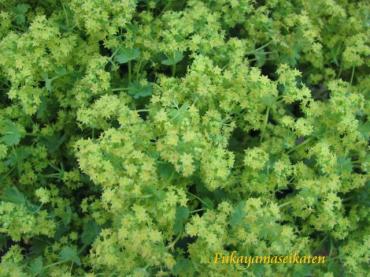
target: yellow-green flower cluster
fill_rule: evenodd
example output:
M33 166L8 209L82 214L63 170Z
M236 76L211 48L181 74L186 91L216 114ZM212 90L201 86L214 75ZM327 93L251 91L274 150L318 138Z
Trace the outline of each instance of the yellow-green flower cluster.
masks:
M369 141L370 137L369 18L370 7L367 1L299 0L241 1L211 0L106 0L30 1L0 0L0 276L185 276L367 276L369 255ZM239 264L219 265L211 261L216 254L226 256L232 253L245 256L325 255L327 263L316 265L275 264L253 265L247 268Z

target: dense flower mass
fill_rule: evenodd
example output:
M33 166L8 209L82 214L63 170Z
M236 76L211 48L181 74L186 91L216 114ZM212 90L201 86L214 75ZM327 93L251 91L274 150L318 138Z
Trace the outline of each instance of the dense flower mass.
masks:
M369 273L370 245L370 160L369 149L370 127L370 77L370 4L364 0L274 0L268 1L246 0L76 0L56 1L0 0L0 277L43 276L110 276L114 277L175 276L325 276L365 276ZM212 262L215 257L291 256L326 257L321 264L253 264Z

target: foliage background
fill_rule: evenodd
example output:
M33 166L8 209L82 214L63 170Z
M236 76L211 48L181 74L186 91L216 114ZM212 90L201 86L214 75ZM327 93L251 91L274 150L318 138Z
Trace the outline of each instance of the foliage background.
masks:
M369 98L370 10L368 1L332 0L275 0L265 1L243 0L166 1L158 0L52 0L36 1L0 0L0 251L1 257L0 276L303 276L365 276L369 271L370 236L369 227ZM216 253L229 254L235 250L240 255L328 255L325 265L235 265L220 266L207 262Z

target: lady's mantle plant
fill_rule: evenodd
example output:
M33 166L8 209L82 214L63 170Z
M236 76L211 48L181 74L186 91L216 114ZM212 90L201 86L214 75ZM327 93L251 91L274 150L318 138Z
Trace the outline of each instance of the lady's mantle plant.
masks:
M367 1L296 0L254 1L197 0L181 1L143 0L30 1L0 0L0 251L1 255L0 276L326 276L365 276L369 269L370 238L369 217L369 133L370 96L369 89L369 5ZM294 254L327 256L327 263L320 265L223 265L211 263L215 254L228 255L234 251L245 256L288 255Z

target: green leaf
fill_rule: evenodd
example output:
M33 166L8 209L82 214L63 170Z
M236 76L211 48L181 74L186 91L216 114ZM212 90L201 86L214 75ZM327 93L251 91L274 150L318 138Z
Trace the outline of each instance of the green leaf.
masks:
M244 205L245 207L244 202L240 202L236 207L231 215L229 222L232 227L234 227L243 223L243 219L245 216Z
M312 270L312 266L309 264L302 264L302 265L294 267L294 271L292 275L294 277L305 277L312 276L311 274ZM335 276L337 276L336 274Z
M252 270L255 277L261 277L265 276L265 265L263 264L254 264Z
M25 24L26 20L26 18L25 16L30 7L30 5L26 4L18 4L14 9L15 17L14 19L15 23L19 26Z
M65 209L65 213L63 213L62 220L64 224L64 225L68 225L71 221L72 217L72 211L70 207L68 205Z
M47 238L41 237L42 238L36 237L35 237L31 240L30 247L30 255L34 257L38 256L42 256L45 249L49 246L50 242L51 241Z
M124 64L127 63L132 60L136 60L140 55L140 50L136 48L123 48L119 50L118 51L116 55L115 54L114 60L120 64Z
M182 257L178 259L175 266L174 267L173 272L174 270L174 274L182 276L193 276L195 272L195 270L192 262L191 261L191 260L184 258L183 259Z
M41 256L39 256L30 263L30 272L35 276L36 276L42 273L43 269L43 260Z
M49 93L50 92L52 91L52 82L53 80L48 78L46 79L45 80L45 87Z
M100 229L98 225L95 223L96 222L91 220L84 224L83 231L81 236L81 240L84 245L89 245L94 242L94 241L99 234L100 233Z
M351 159L344 157L338 157L337 162L337 172L338 174L343 173L351 173L353 168L352 167L352 163Z
M71 247L70 246L67 246L63 247L59 255L59 258L60 262L72 262L78 265L81 265L81 262L77 252L77 250L75 246Z
M262 97L261 102L265 105L269 107L273 106L274 105L276 101L276 97L270 94L268 95L266 95Z
M359 131L366 140L368 140L370 136L370 122L366 122L366 123L360 125L358 128Z
M179 206L176 209L175 221L174 226L174 230L175 234L178 234L183 231L184 227L185 224L188 218L190 213L188 208L187 207Z
M207 197L203 199L204 203L206 204L205 208L212 209L214 209L215 206L213 200Z
M4 201L10 202L15 204L24 205L25 205L27 201L26 198L23 193L22 193L14 186L6 188L3 194L2 199Z
M29 10L30 6L31 5L25 4L19 4L15 6L14 11L17 14L24 14Z
M62 134L56 133L53 134L49 136L40 136L39 139L40 143L46 146L46 147L50 153L55 153L61 146L66 140L66 134L60 135Z
M151 96L152 94L153 89L151 84L145 85L141 85L141 84L137 82L133 82L133 83L129 85L128 90L129 95L130 95L135 99Z
M183 58L184 57L182 53L178 51L176 51L172 56L168 57L160 62L164 65L169 65L167 66L174 65L180 62Z
M177 123L181 122L186 115L188 111L189 105L186 101L179 109L172 109L169 113L171 120L172 120L176 123Z
M159 176L165 180L167 180L171 178L172 176L176 174L176 173L175 169L171 163L167 162L161 162L163 163L159 163L158 167L157 165Z
M0 134L4 134L2 135L4 136L0 137L0 141L9 146L17 145L20 141L22 137L24 137L26 132L22 126L20 126L9 120L5 120L0 127Z
M30 147L26 147L20 146L16 148L10 153L10 154L8 159L5 162L6 165L12 167L19 165L32 154L31 153Z
M254 55L255 55L256 63L257 67L261 67L265 64L266 60L266 54L264 50L262 49L260 49L256 51Z

